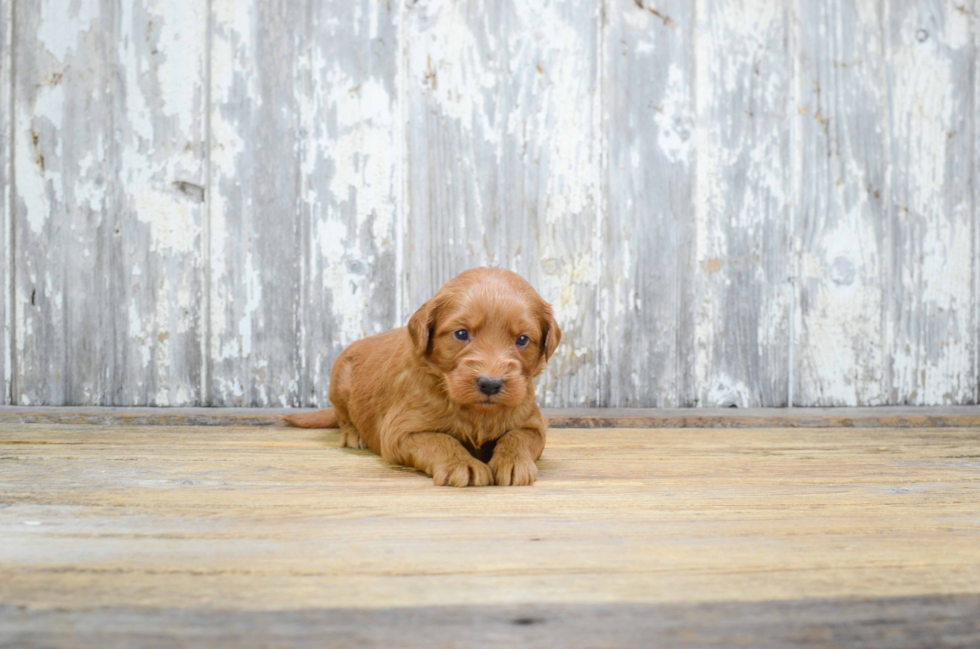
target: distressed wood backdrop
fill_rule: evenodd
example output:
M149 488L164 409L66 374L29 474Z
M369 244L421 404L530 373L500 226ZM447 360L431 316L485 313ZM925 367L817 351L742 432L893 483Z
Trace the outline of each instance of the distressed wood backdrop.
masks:
M400 324L448 278L466 267L492 263L522 272L555 306L565 337L540 389L544 404L617 406L958 404L977 402L980 286L978 207L978 1L755 0L0 0L0 217L3 227L2 371L7 402L16 404L324 406L331 361L352 340Z

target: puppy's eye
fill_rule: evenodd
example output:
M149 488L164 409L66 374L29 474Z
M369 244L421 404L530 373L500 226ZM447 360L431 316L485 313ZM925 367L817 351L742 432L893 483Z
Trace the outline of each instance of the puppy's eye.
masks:
M454 337L458 340L465 341L469 339L469 332L464 329L462 330L458 330L454 332Z
M530 341L529 337L525 335L522 335L517 338L516 343L517 345L522 347L527 345Z

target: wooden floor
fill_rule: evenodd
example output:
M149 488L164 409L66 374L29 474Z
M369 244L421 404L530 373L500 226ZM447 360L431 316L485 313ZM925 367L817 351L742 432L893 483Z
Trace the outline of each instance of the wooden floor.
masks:
M980 647L980 428L553 429L534 488L438 489L421 473L390 467L370 452L337 448L338 433L273 427L24 424L0 422L0 647L225 646L617 646L712 647L757 646Z

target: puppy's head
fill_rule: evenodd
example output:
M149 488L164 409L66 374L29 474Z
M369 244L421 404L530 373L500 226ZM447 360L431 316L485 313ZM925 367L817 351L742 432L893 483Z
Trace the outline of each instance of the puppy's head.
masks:
M451 280L413 315L408 326L415 354L442 376L444 386L451 400L460 406L487 413L520 405L526 397L532 380L541 373L560 341L561 333L550 307L525 280L515 273L497 268L479 268L466 271Z

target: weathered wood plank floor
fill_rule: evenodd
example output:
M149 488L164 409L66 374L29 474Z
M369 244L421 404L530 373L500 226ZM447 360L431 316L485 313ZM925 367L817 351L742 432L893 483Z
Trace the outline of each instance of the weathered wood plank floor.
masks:
M965 428L784 429L553 429L535 488L433 488L431 480L412 471L392 468L370 452L339 449L337 432L280 428L59 425L0 422L0 647L237 645L258 646L707 646L980 646L980 430Z

